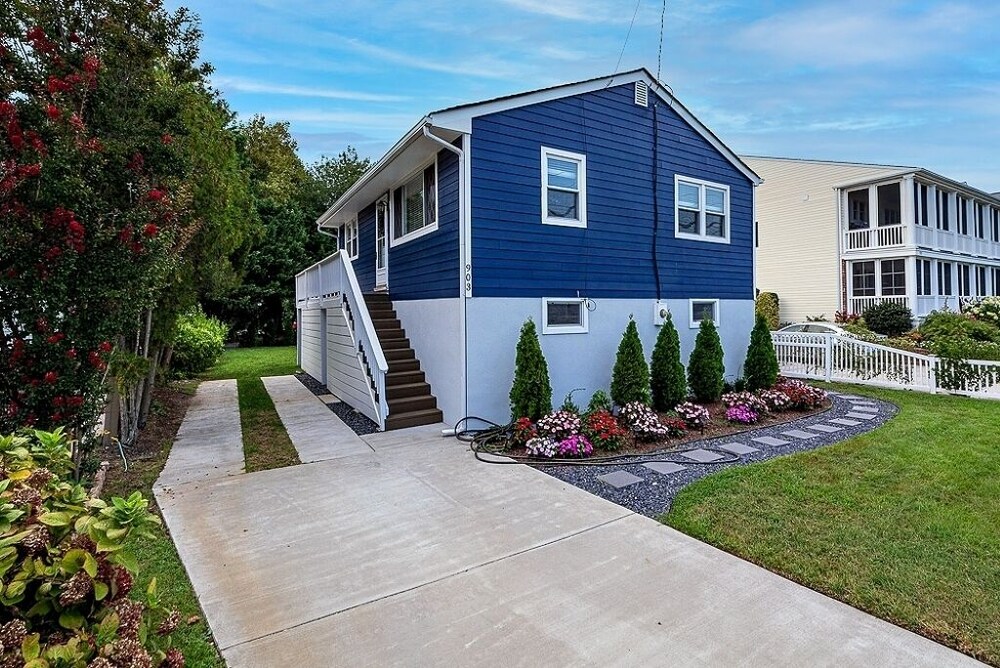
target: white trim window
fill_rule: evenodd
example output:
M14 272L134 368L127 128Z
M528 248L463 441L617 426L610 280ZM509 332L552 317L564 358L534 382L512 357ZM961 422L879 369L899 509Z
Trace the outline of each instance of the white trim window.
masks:
M585 300L577 298L541 298L542 320L542 333L546 335L551 334L576 334L589 332L589 312L586 306Z
M675 234L677 238L698 240L719 243L730 243L730 190L728 186L683 176L675 175Z
M542 146L541 151L541 207L543 224L587 228L586 172L586 155L549 148Z
M347 252L349 259L354 260L358 258L359 252L359 243L358 222L356 217L345 224L343 233L344 241L344 248Z
M392 196L392 246L396 245L435 231L438 227L438 167L436 157L433 162L414 173L399 187L394 190Z
M719 323L719 299L689 299L689 319L691 328L698 328L703 320L712 320L717 326Z

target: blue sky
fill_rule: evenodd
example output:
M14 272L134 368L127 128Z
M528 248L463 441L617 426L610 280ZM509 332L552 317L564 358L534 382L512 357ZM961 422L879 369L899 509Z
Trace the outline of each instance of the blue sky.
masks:
M919 165L992 192L1000 189L1000 50L996 40L1000 3L971 0L967 2L871 0L727 2L723 0L667 0L661 78L689 108L738 153ZM201 17L205 34L202 54L217 68L213 81L242 118L262 113L270 120L289 120L303 158L309 162L353 144L361 154L376 158L428 110L613 72L636 5L635 0L394 0L191 0L183 3ZM621 70L644 66L656 71L660 0L641 0Z

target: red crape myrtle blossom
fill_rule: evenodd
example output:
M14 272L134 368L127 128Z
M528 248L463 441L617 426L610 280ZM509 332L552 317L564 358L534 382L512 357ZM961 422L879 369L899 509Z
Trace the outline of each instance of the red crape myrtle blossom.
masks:
M0 371L0 433L9 433L27 425L47 429L62 425L83 434L101 408L115 343L134 333L141 311L153 303L170 269L178 222L186 215L176 196L178 179L183 177L170 133L178 126L163 117L163 109L175 108L156 98L174 93L162 85L162 64L175 56L166 43L150 50L148 32L136 12L166 21L156 0L104 21L91 12L118 11L91 0L60 5L56 12L44 2L20 4L14 10L25 32L0 35L0 87L7 98L0 101Z

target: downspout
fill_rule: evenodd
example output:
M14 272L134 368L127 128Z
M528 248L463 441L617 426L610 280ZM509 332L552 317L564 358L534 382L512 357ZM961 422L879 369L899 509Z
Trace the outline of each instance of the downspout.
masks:
M463 347L462 354L462 364L464 383L462 402L464 407L463 415L468 415L469 376L468 369L468 323L467 319L468 303L468 292L464 287L466 271L470 258L465 257L466 250L462 234L465 222L464 218L468 216L466 197L466 184L459 183L459 204L460 218L459 223L460 237L459 241L460 261L460 272L459 276L460 298L462 312L461 317ZM466 177L466 151L457 147L432 133L430 129L430 123L422 126L422 132L425 137L458 156L459 163L458 172L460 180ZM469 137L468 133L462 137Z
M652 257L654 277L656 285L656 296L657 302L661 301L661 284L658 260L658 251L659 203L658 199L659 195L658 181L659 167L659 145L658 102L653 102L653 172L652 176L653 198L653 226Z

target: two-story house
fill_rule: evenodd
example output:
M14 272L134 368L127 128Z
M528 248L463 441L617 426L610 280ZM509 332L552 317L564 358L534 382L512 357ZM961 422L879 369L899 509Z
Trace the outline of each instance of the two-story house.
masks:
M683 353L690 353L699 324L706 317L719 324L729 377L739 376L753 319L753 208L758 176L644 69L631 72L435 111L424 117L318 219L318 228L339 237L343 251L301 273L297 279L300 364L334 393L388 429L474 415L506 423L518 331L528 318L535 322L547 360L556 404L573 389L584 403L593 391L608 388L616 350L630 317L636 321L648 356L667 311L680 329Z
M766 182L758 189L757 210L758 240L756 271L756 288L779 294L782 320L795 322L822 315L832 320L836 311L861 314L870 305L889 300L907 305L918 320L943 306L957 311L962 299L1000 294L1000 199L996 196L921 168L780 158L743 157Z

